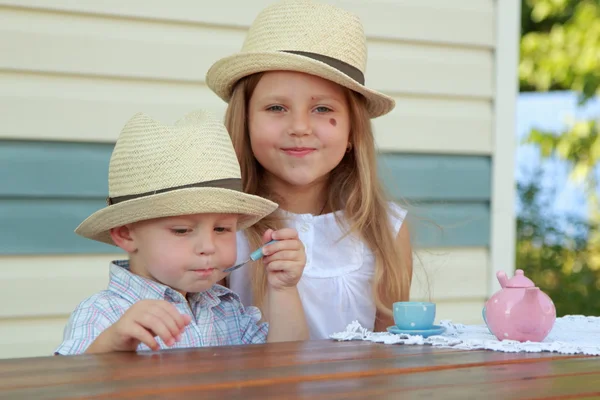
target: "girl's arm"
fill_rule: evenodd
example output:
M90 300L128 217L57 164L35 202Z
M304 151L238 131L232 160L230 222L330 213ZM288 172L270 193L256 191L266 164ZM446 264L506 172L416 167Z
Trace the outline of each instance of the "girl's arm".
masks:
M404 259L403 265L408 269L409 289L412 279L413 266L412 249L410 240L410 236L407 224L402 224L400 229L396 238L396 243L400 250L400 252ZM393 318L393 316L388 316L378 311L377 310L374 331L377 332L385 332L387 327L395 325ZM399 300L395 299L386 299L387 302L390 309L393 302ZM409 297L407 293L406 301Z
M268 229L263 238L265 242L275 239L275 243L267 244L263 249L264 257L263 262L267 271L267 279L268 283L266 297L264 306L266 317L269 323L268 342L305 340L309 339L308 327L297 287L305 266L306 260L305 250L296 230L288 227L274 232Z
M309 340L309 335L305 315L298 291L296 286L277 289L269 287L267 291L267 300L265 304L268 309L269 327L267 342L294 341Z

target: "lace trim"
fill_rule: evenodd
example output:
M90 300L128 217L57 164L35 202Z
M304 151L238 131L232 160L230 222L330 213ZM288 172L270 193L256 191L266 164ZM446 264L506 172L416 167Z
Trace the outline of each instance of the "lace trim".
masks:
M393 334L385 332L371 332L361 326L357 320L348 325L345 331L331 334L329 338L338 341L360 340L388 344L427 345L444 348L452 348L466 350L478 350L483 349L504 352L527 352L531 353L544 352L552 352L564 354L579 354L600 356L600 317L594 317L578 315L569 315L557 319L551 332L543 342L521 342L505 340L499 341L489 331L485 325L465 325L448 321L440 321L439 325L443 326L447 329L443 334L424 338L418 335Z

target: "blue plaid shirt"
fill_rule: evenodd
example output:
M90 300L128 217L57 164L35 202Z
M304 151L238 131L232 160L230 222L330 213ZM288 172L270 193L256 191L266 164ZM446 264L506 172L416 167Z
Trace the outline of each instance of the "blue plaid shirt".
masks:
M98 293L86 299L77 306L65 327L63 341L54 354L69 355L84 353L91 343L107 328L119 320L122 315L135 303L145 299L166 300L175 306L180 313L190 315L191 321L182 334L181 340L170 347L166 346L159 337L155 338L162 349L264 343L268 332L268 323L259 323L262 313L255 307L244 307L235 293L221 285L215 285L206 291L189 295L189 304L182 294L167 286L131 273L128 268L129 264L128 260L118 260L110 263L110 278L107 290ZM146 345L140 344L137 351L150 350Z

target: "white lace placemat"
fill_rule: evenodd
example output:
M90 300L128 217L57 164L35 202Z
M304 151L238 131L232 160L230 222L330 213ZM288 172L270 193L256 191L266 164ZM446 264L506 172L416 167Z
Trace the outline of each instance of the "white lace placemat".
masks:
M542 342L522 342L506 340L499 341L489 331L485 325L466 325L454 323L450 321L440 321L439 325L443 326L447 329L443 334L424 338L422 336L401 334L393 334L386 332L371 332L365 329L356 321L349 324L344 332L334 333L329 338L339 341L362 340L388 344L397 344L420 345L427 344L432 346L470 350L483 349L506 352L553 352L565 354L571 354L600 355L600 317L591 317L576 315L569 315L557 319L551 332Z

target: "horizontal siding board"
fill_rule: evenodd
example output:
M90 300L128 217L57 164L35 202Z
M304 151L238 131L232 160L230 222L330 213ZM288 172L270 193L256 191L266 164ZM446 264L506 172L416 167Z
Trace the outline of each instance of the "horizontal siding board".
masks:
M71 197L99 199L108 195L108 165L113 145L50 142L0 141L0 196L13 197L30 197L59 198Z
M338 5L360 16L365 26L367 36L391 39L490 47L494 47L494 0L471 1L467 0L449 2L445 0L407 0L400 2L393 2L382 0L359 1L355 0L326 0L326 2ZM228 0L211 3L210 8L200 7L195 0L172 0L166 8L162 0L136 1L105 0L101 2L90 0L82 0L75 2L68 0L1 0L0 4L21 7L116 17L169 21L191 24L206 24L247 28L260 10L275 0L255 0L251 2L238 0Z
M468 298L457 300L441 301L436 303L436 321L443 320L449 320L456 323L468 325L483 325L482 310L487 296L483 297L477 298Z
M213 27L189 25L165 24L131 20L84 17L69 14L22 11L5 8L0 14L0 49L3 55L0 59L0 69L110 77L130 79L146 79L185 82L203 82L205 73L216 59L238 52L243 42L245 33L241 30L220 30L217 36ZM468 97L490 99L493 95L493 53L491 49L467 48L384 41L371 41L369 48L369 64L366 74L366 80L371 88L393 94L420 94Z
M136 112L143 111L165 122L174 121L194 108L205 108L222 116L226 105L201 83L179 83L159 81L146 81L39 74L0 71L0 84L5 90L0 93L0 108L4 111L2 124L0 128L0 138L16 139L91 142L114 142L126 121ZM465 154L492 154L492 109L490 100L473 100L450 98L395 96L397 106L390 114L373 120L377 143L380 150L427 153Z
M123 256L117 253L104 255L34 256L0 256L0 288L0 304L13 304L15 298L21 298L20 302L13 307L4 307L0 309L0 318L45 318L67 315L85 298L106 288L109 275L109 262ZM486 290L487 267L489 255L487 248L431 248L418 251L414 263L414 275L410 298L421 299L431 299L435 301L445 301L484 297ZM37 296L21 297L22 290L25 286Z
M485 282L487 282L489 271L489 250L485 247L473 247L471 248L430 248L417 250L413 259L413 277L410 295L411 299L437 302L485 297L487 293Z
M409 215L408 220L412 230L411 235L415 248L436 247L461 247L488 246L490 241L490 207L488 202L479 202L475 203L424 203L408 207Z
M429 156L409 154L387 153L382 153L379 158L379 165L381 177L390 195L395 198L407 198L412 200L425 201L447 200L468 201L488 201L490 197L491 158L487 157L443 156Z
M38 142L20 141L0 141L0 189L0 196L11 197L55 197L104 198L107 194L108 167L113 144L93 143ZM422 201L457 200L471 201L476 200L488 201L490 197L490 189L491 159L486 156L456 156L380 153L379 158L379 166L382 177L390 194L396 198L405 198Z
M103 143L84 143L0 141L0 181L4 183L0 188L0 219L4 222L0 227L0 254L60 254L106 252L114 251L113 247L80 238L72 232L87 216L104 206L107 193L108 166L113 144ZM487 246L489 242L490 157L425 155L390 153L381 153L379 160L381 174L386 188L395 200L409 200L411 221L414 225L414 241L417 246Z
M103 207L105 203L102 199L0 199L0 254L74 254L115 252L115 247L78 237L73 231L79 224L93 212ZM414 242L417 247L446 246L487 246L489 242L489 203L449 203L447 204L422 204L417 207L410 208L414 232Z
M59 317L47 318L0 319L0 359L29 357L52 356L54 351L62 341L63 333L68 317L66 314Z
M0 250L0 254L70 254L115 252L115 247L80 237L74 233L74 229L89 215L103 206L104 202L100 199L32 199L22 198L20 199L0 199Z

